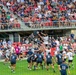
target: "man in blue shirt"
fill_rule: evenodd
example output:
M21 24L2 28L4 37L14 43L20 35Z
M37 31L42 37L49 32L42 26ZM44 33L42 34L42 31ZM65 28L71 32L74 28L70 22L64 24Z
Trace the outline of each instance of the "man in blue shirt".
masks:
M63 59L62 54L61 55L60 51L58 51L56 56L56 60L58 65L58 69L62 63Z
M29 56L33 54L32 50L30 48L29 51L27 53Z
M55 72L54 67L54 65L52 63L52 56L50 55L50 51L47 56L46 54L46 58L47 70L48 72L49 65L51 65L54 72Z
M61 75L67 75L67 68L68 70L69 75L70 73L68 66L65 62L64 60L63 62L60 66L59 70L60 70Z
M63 58L62 59L62 55L58 50L58 54L56 55L57 61L58 66L59 65L62 64Z
M27 57L28 67L31 71L32 65L32 61L33 53L30 48L29 51L27 53L28 59Z
M37 56L37 67L39 63L40 67L41 65L43 70L43 65L42 64L43 60L43 56L40 51L39 54Z
M33 65L31 66L34 66L34 70L36 70L37 64L36 60L37 62L37 55L38 55L36 51L35 51L32 57L32 63Z
M10 57L11 69L11 70L14 74L15 72L14 73L16 67L16 63L17 55L16 57L15 53L12 53L11 57Z

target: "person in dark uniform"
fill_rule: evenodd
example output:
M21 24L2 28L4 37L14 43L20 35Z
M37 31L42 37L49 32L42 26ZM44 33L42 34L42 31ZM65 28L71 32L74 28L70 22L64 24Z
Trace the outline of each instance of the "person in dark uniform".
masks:
M39 54L37 56L37 67L39 64L42 68L43 70L43 65L42 64L43 60L43 56L40 51Z
M54 67L54 65L52 63L52 56L50 55L50 51L47 56L46 54L46 60L47 68L46 66L48 72L48 68L51 66L48 65L51 65L54 72L55 72Z
M28 59L27 57L28 67L30 71L32 67L32 59L33 53L30 48L29 51L27 53Z
M34 64L34 70L36 70L37 64L36 60L37 62L37 52L35 51L32 58L32 67Z
M12 53L11 57L10 57L11 69L12 72L15 73L16 63L16 61L17 57L15 53Z
M68 68L68 72L70 75L70 71L67 64L66 65L65 60L63 60L63 62L60 66L59 70L60 70L61 75L67 75L67 70Z
M59 50L57 55L56 55L58 67L62 64L63 58L61 53L60 52Z

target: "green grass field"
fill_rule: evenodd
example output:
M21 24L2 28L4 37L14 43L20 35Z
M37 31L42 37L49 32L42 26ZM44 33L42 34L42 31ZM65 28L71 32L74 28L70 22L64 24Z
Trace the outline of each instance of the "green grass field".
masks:
M4 65L1 61L0 64L0 75L60 75L60 73L58 69L57 65L55 65L56 74L55 72L54 74L51 68L50 68L48 72L44 67L43 71L42 69L34 70L36 71L32 70L28 70L27 67L27 61L25 60L21 60L23 61L17 61L16 71L15 72L17 73L11 73L11 71L8 67L9 64ZM76 75L76 55L74 58L74 69L72 68L70 68L70 75Z

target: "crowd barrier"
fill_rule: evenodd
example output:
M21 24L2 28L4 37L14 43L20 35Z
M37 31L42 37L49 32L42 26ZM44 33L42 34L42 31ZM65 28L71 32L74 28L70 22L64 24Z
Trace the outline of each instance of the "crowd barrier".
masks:
M51 21L39 22L35 23L37 22L25 22L25 25L31 27L35 27L33 28L37 27L35 28L40 27L67 27L76 26L76 20L71 20L67 21L66 20L62 21Z

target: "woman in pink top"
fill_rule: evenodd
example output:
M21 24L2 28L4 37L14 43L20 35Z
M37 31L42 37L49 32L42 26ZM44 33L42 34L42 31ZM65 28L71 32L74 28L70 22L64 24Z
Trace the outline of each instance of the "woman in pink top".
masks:
M19 59L19 57L20 49L18 45L15 47L15 52Z

